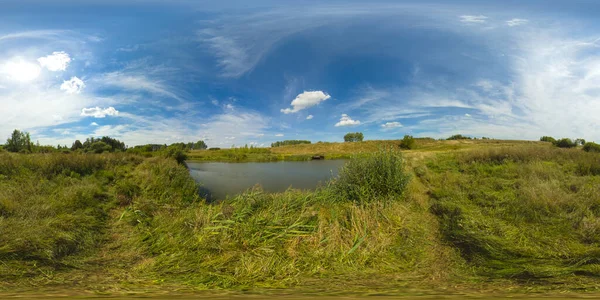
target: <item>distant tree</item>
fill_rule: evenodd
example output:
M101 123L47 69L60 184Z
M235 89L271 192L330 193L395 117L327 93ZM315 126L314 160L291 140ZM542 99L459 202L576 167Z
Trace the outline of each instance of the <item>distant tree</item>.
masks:
M582 146L586 144L586 140L581 138L579 138L575 140L575 144L578 146Z
M80 140L77 140L72 144L71 149L73 151L80 149L84 148L83 147L83 145ZM60 145L59 146L60 148Z
M550 142L550 143L554 144L556 143L556 139L552 137L548 136L542 136L540 139L540 141L546 142Z
M573 148L577 146L571 139L567 138L563 138L556 141L555 146L556 146L560 148Z
M449 140L463 140L472 139L472 138L465 136L464 136L460 134L455 134L457 135L453 135L446 139Z
M28 132L22 132L15 129L11 135L11 136L7 141L4 149L10 152L31 152L32 148L30 136Z
M363 141L364 137L363 133L359 132L355 132L357 133L347 133L344 137L344 141L347 142L359 142Z
M416 143L414 138L412 137L414 136L406 135L405 135L400 144L400 148L405 149L413 149L416 147Z
M207 149L208 147L204 140L200 140L198 141L194 144L193 149L197 150L201 149L204 150L202 149Z
M274 143L271 144L271 147L276 147L289 145L306 144L311 144L311 141L305 140L285 140L283 141L278 141Z

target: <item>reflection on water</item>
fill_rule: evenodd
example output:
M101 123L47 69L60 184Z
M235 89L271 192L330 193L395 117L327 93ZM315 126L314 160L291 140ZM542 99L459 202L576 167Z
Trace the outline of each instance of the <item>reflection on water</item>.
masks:
M282 192L291 187L298 189L313 189L320 183L324 183L333 176L337 175L338 169L346 162L342 160L324 160L322 161L284 162L252 163L200 163L188 162L191 175L202 185L201 193L211 200L219 200L240 193L257 184L261 185L266 192Z

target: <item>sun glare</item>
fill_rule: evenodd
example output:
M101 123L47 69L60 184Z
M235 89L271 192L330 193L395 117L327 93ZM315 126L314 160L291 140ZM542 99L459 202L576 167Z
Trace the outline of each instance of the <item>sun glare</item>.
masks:
M40 75L41 69L37 64L24 61L20 60L21 61L15 61L9 62L4 65L2 69L3 73L7 74L9 78L13 79L13 80L25 82L26 81L30 81L36 79Z

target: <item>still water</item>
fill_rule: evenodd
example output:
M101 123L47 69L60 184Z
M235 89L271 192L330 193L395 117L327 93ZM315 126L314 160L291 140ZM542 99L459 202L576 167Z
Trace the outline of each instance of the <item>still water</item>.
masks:
M205 163L187 162L191 174L202 186L201 193L211 200L217 200L238 194L259 183L266 192L282 192L291 187L297 189L314 189L318 184L323 184L333 176L337 175L339 168L346 162L343 160L317 160L313 161L289 162L243 163Z

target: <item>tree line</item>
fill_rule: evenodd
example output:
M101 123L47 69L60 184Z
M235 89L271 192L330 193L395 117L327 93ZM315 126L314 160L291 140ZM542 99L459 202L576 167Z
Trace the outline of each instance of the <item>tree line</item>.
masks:
M183 151L202 149L206 149L207 145L204 141L200 140L194 143L192 142L186 143L180 142L169 145L151 144L129 147L123 142L117 139L108 136L104 136L99 138L93 137L88 138L84 141L76 140L72 143L71 147L59 145L55 146L46 145L42 146L39 142L33 143L29 132L21 131L15 129L7 140L4 146L0 148L10 152L27 153L71 152L93 153L116 152L130 152L134 153L147 152L155 152L165 150L170 147L179 149Z
M311 141L305 140L286 140L282 141L278 141L271 144L271 147L276 147L289 145L306 144L311 144Z

